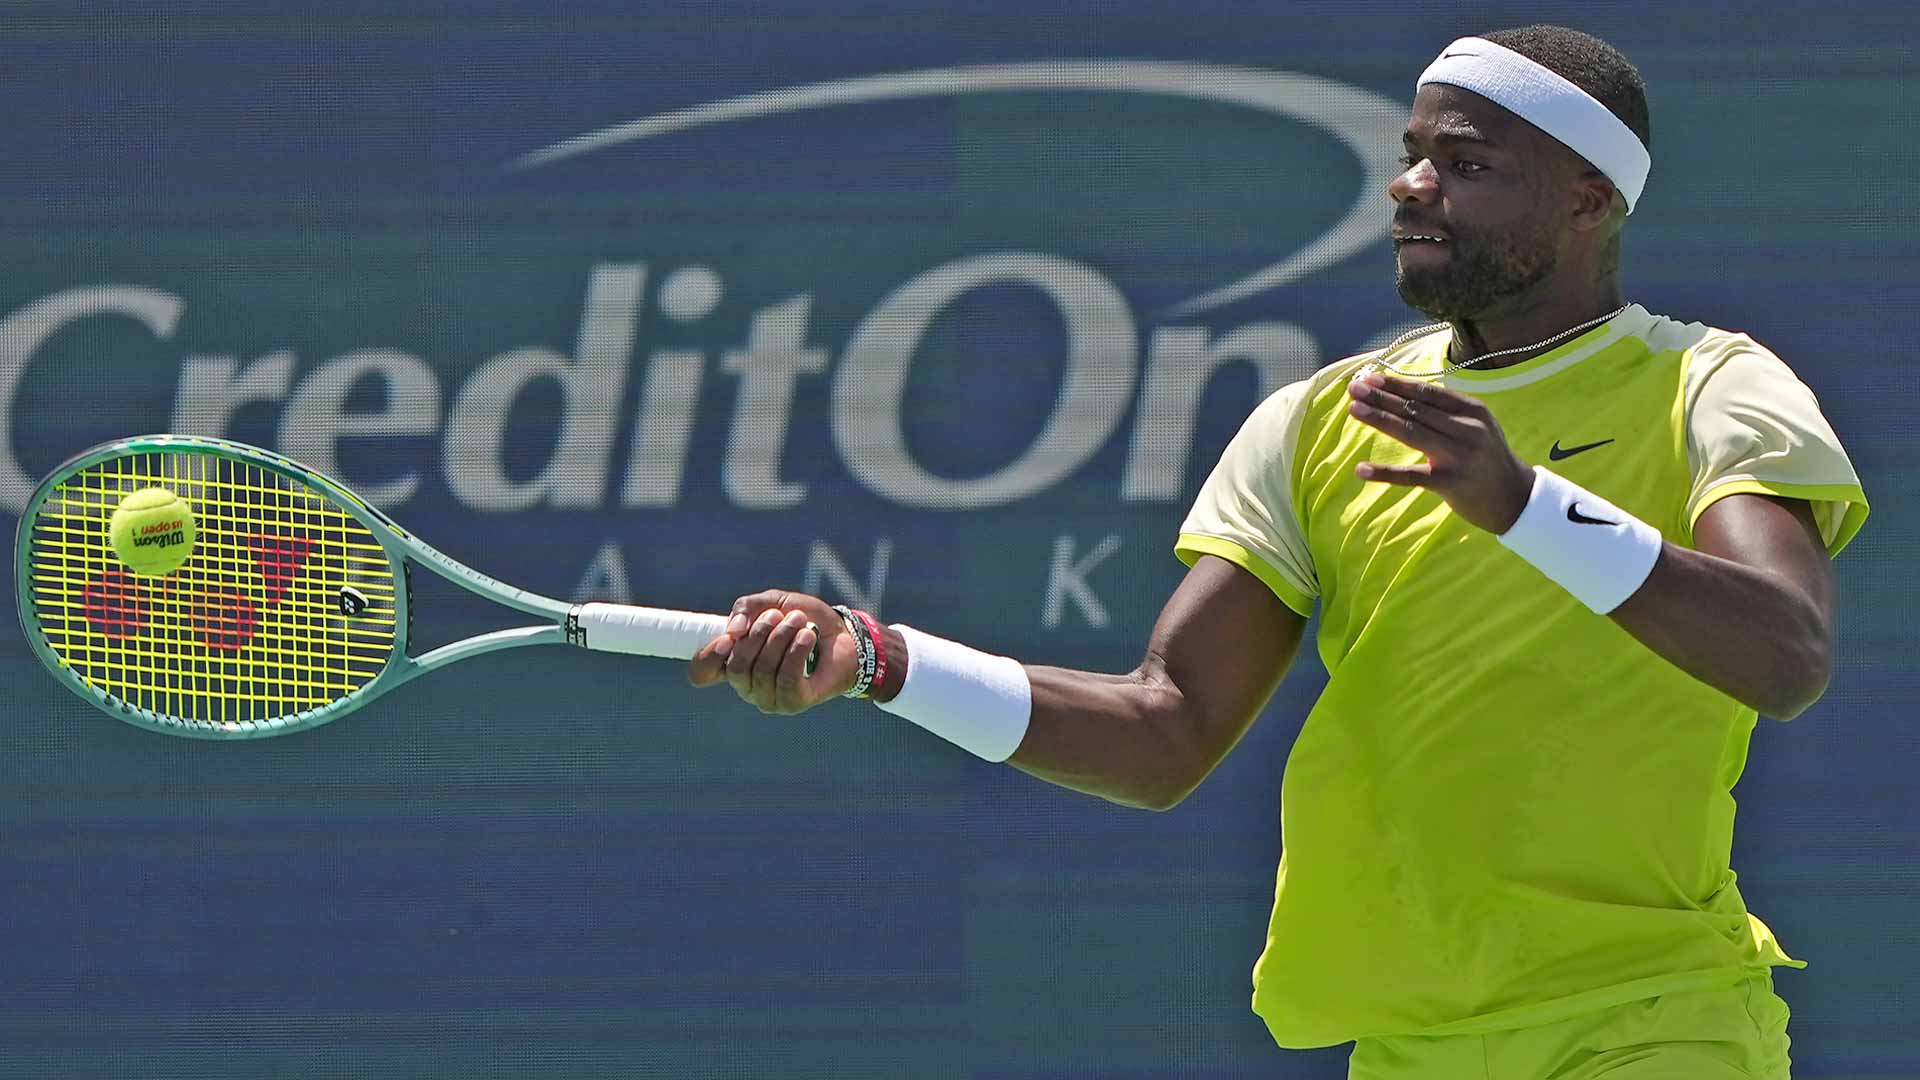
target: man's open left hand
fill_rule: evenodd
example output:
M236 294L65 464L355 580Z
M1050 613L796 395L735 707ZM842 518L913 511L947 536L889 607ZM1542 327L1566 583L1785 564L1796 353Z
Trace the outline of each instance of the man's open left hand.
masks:
M1426 455L1426 462L1404 467L1368 462L1357 465L1355 474L1364 480L1429 488L1439 494L1459 515L1478 527L1497 534L1505 533L1518 518L1530 498L1534 477L1532 469L1513 454L1494 416L1480 400L1426 382L1374 371L1348 384L1351 416Z

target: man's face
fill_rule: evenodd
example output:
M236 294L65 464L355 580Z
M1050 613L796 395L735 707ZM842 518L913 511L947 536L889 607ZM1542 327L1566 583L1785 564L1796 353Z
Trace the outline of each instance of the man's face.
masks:
M1396 204L1393 220L1397 289L1406 304L1440 320L1471 320L1498 314L1508 301L1526 294L1555 271L1563 225L1552 216L1559 145L1530 124L1473 92L1432 83L1419 89L1404 137L1406 170L1389 185L1388 192Z

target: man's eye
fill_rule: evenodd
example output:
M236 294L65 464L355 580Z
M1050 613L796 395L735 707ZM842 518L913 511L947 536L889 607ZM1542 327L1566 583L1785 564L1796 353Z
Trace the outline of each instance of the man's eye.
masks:
M1406 168L1411 168L1419 162L1419 158L1410 154L1404 154L1397 159L1401 165Z
M1460 160L1453 163L1455 170L1463 175L1472 175L1480 171L1484 171L1485 166L1469 161Z

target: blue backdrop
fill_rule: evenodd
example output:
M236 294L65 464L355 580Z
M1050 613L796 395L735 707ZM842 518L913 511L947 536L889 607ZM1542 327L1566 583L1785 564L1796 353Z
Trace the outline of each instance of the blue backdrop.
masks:
M139 431L216 433L280 449L337 474L455 557L540 592L721 610L741 591L801 585L1030 661L1126 671L1182 570L1169 551L1178 521L1222 446L1260 395L1417 321L1394 297L1382 188L1417 71L1454 35L1539 20L1582 26L1621 46L1651 84L1655 170L1626 242L1627 294L1655 311L1754 333L1813 385L1865 480L1876 514L1839 566L1845 601L1838 669L1825 700L1788 727L1763 720L1743 782L1735 864L1748 900L1810 968L1779 973L1801 1076L1920 1077L1914 754L1915 482L1895 464L1912 446L1916 257L1908 182L1920 169L1912 69L1920 22L1908 5L1201 3L831 3L479 4L169 4L164 12L14 4L1 43L0 502L13 520L35 479L82 446ZM0 731L0 1074L24 1076L1344 1076L1345 1049L1282 1054L1246 1006L1280 843L1277 794L1285 754L1323 678L1310 648L1240 748L1190 800L1166 815L1127 811L988 766L875 710L846 704L783 720L687 688L677 666L557 651L510 654L427 680L319 732L242 746L173 741L113 722L58 689L15 636L0 646L8 705ZM486 608L430 587L419 632L438 641L494 625Z

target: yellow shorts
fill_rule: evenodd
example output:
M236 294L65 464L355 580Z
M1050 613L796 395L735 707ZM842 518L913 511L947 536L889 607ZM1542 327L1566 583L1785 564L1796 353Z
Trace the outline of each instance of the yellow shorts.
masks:
M1606 1008L1542 1026L1477 1034L1381 1037L1358 1040L1350 1059L1348 1080L1773 1080L1789 1080L1788 1005L1774 993L1770 970L1751 976L1733 988L1666 995Z

